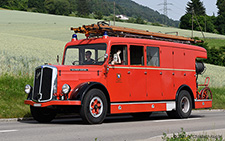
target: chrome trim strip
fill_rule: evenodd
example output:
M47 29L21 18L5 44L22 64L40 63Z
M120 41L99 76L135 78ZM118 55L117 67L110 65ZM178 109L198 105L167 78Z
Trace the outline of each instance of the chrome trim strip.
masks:
M195 70L187 69L179 69L165 68L155 68L141 67L127 67L113 66L109 66L109 68L118 69L134 69L149 70L161 70L176 71L186 71L195 72Z
M38 102L42 101L39 99L42 99L41 89L42 84L43 72L43 68L41 68L41 72L40 81L39 90L38 94L40 94L41 96L38 100Z
M211 101L213 100L211 99L196 99L193 101L198 102Z

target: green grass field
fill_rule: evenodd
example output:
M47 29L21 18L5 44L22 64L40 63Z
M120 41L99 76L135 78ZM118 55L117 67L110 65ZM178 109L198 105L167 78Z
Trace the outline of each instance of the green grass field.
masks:
M207 45L210 47L220 48L219 47L225 46L225 39L210 39L208 38L204 41L209 44Z
M66 43L71 40L71 37L73 33L70 29L70 27L77 27L86 24L90 24L97 23L97 20L73 17L59 16L47 14L33 13L19 11L5 10L0 10L0 75L0 118L15 117L21 117L25 115L29 115L29 106L23 105L23 100L27 98L24 92L24 87L26 83L32 84L32 77L34 72L34 68L45 63L57 64L56 61L56 56L59 55L62 60L62 54ZM199 83L204 83L204 78L208 76L211 78L209 86L214 88L212 90L216 101L212 108L224 108L225 74L225 68L207 64L207 70L205 74L199 77ZM165 33L166 32L179 32L179 35L188 37L191 35L191 31L187 30L182 30L177 28L163 27L124 23L117 22L115 25L120 26L133 28ZM208 38L209 46L216 46L214 47L224 46L225 36L216 34L206 33L204 35ZM202 38L201 32L194 32L194 36ZM84 38L84 35L78 35L78 38Z

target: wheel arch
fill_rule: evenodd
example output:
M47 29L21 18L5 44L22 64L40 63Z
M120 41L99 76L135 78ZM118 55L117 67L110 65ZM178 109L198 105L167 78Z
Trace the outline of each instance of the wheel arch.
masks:
M187 85L181 85L178 89L176 93L176 101L177 103L178 96L180 92L180 91L184 90L188 91L191 97L192 101L192 108L195 109L194 95L194 94L191 88Z
M94 89L98 89L102 91L105 95L107 100L108 105L107 110L109 114L110 112L110 99L108 91L104 85L98 82L84 82L86 83L79 84L72 92L69 99L72 100L81 100L81 104L83 104L83 100L85 95L87 94L89 90Z

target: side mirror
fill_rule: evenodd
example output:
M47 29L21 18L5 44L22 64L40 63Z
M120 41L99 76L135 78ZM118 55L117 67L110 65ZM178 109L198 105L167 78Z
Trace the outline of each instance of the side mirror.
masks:
M57 61L58 65L60 65L59 60L59 55L57 55Z

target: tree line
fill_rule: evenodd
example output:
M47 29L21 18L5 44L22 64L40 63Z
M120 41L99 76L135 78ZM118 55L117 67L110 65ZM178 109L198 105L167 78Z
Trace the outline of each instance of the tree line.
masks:
M169 26L178 27L180 21L175 21L147 7L139 5L131 0L0 0L0 7L16 10L29 11L33 12L46 13L60 15L67 15L90 18L102 19L106 16L110 18L106 20L113 20L114 9L117 15L123 14L131 18L126 22L145 24L149 22L153 23L156 25L165 24ZM117 21L120 21L120 19L116 18ZM115 10L114 7L114 1L115 3Z
M192 24L194 30L201 31L201 30L204 31L213 33L217 33L225 35L225 0L217 0L217 3L216 3L218 10L219 8L218 15L216 18L215 13L213 16L209 16L206 14L206 10L203 4L204 3L199 0L192 0L187 3L186 12L186 14L181 17L180 22L180 26L178 26L182 29L192 29ZM193 24L192 23L193 21Z
M216 33L225 35L225 0L217 0L216 4L218 9L219 9L217 18L215 15L211 16L206 15L206 10L203 4L204 3L199 0L190 0L187 4L186 10L186 14L181 17L179 27L182 29L192 29L192 24L193 26L193 30L210 32L212 33ZM195 45L204 47L207 51L208 56L206 60L204 60L204 62L216 65L225 66L225 46L219 47L209 47L207 43L199 43Z

